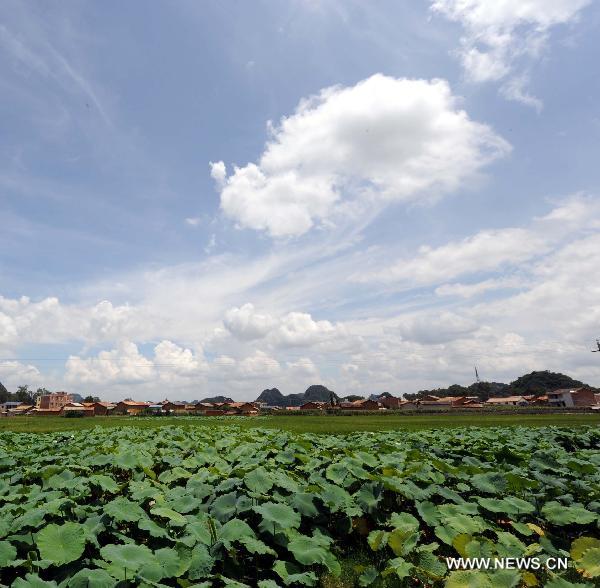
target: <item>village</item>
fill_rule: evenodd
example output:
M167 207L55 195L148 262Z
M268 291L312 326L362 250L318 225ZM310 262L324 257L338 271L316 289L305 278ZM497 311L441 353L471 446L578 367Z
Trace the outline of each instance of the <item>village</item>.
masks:
M381 411L455 411L459 410L482 411L512 407L527 408L567 409L600 410L600 394L588 387L560 389L537 395L521 395L489 398L483 402L478 396L444 396L427 395L417 400L408 400L388 394L350 401L339 400L333 396L329 401L309 401L297 406L271 406L263 402L186 402L166 400L160 402L138 401L128 399L117 402L96 401L92 402L79 402L74 399L79 396L65 392L53 392L37 397L35 405L16 401L0 403L0 417L37 416L89 417L104 416L161 416L165 415L180 416L186 415L207 416L252 416L288 412L296 412L332 414L340 412L347 414Z

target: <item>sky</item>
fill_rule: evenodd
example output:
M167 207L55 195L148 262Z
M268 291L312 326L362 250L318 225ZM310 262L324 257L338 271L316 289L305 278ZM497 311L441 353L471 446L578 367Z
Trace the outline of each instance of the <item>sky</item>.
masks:
M600 7L594 0L293 0L141 2L7 2L0 3L0 381L13 391L19 384L114 399L197 399L220 394L247 401L272 386L289 395L321 382L341 395L389 392L396 395L474 380L474 365L484 380L509 382L533 370L561 371L592 385L600 386L600 356L590 352L600 334L600 69Z

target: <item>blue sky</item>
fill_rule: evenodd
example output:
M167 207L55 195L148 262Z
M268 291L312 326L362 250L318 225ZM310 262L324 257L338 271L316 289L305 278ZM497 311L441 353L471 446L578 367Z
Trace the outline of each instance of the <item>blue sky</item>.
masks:
M485 379L508 381L535 368L562 371L598 386L600 366L589 350L600 328L600 215L598 153L600 134L600 77L597 71L599 8L593 0L435 0L421 2L296 0L287 2L65 3L50 8L42 2L3 2L0 23L0 219L0 380L11 389L22 383L114 398L198 398L219 392L248 400L272 385L289 394L321 381L340 393L411 392L425 387L471 382L475 363Z

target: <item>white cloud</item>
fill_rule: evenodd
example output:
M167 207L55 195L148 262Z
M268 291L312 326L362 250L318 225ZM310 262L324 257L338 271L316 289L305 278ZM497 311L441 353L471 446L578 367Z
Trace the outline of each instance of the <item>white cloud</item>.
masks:
M66 379L70 382L76 384L101 384L105 385L146 383L159 381L169 383L177 383L182 378L200 377L207 371L207 364L202 355L194 354L191 350L183 348L170 341L164 340L155 346L153 359L148 358L139 351L137 345L130 341L121 341L115 349L108 351L100 351L96 357L84 358L77 356L70 356L66 363Z
M222 185L227 176L226 166L225 166L224 162L221 161L217 162L208 162L211 170L211 177L216 181L218 185Z
M238 363L238 372L241 377L254 378L262 378L274 376L280 371L281 367L278 361L264 352L257 350L254 354L245 358Z
M292 312L286 315L282 318L281 323L274 335L273 340L280 344L290 346L309 346L328 340L348 336L343 326L339 325L335 325L326 320L316 321L308 313Z
M438 296L455 296L463 298L470 298L482 294L486 292L499 290L524 287L525 283L520 278L491 278L490 279L468 284L458 283L445 284L436 288L434 293Z
M357 281L374 281L404 283L413 286L433 284L453 279L459 276L500 269L504 266L518 264L548 251L549 245L545 237L530 230L517 228L494 230L484 230L462 240L450 243L434 248L423 245L415 256L397 261L387 268L371 274L354 276Z
M227 330L238 339L244 341L249 341L266 338L268 342L277 346L310 346L329 341L347 338L348 334L344 326L340 324L333 324L327 320L315 321L309 313L297 312L291 312L279 317L255 311L254 304L248 303L239 308L235 307L227 311L223 322Z
M397 79L377 74L351 87L331 87L301 102L293 115L283 119L277 127L271 127L271 137L258 163L235 168L232 174L227 176L224 162L211 163L211 174L221 190L221 209L241 226L269 232L274 237L301 235L316 225L331 222L354 201L430 199L457 187L491 161L507 153L511 147L487 126L471 120L465 111L458 108L457 101L445 80L421 80Z
M130 383L143 382L151 379L155 374L153 363L140 353L136 344L127 340L119 344L118 348L110 351L101 351L97 357L84 359L77 356L70 356L66 364L66 379L72 383L87 384L97 384Z
M16 391L16 388L21 385L28 385L35 390L35 386L43 384L44 378L38 369L33 365L24 363L17 361L0 361L0 382L10 391Z
M472 336L479 327L475 321L448 311L434 313L427 312L408 316L400 321L395 327L400 335L405 339L426 345L445 343Z
M381 268L370 272L355 273L352 277L354 281L367 283L376 281L414 287L438 284L463 276L505 270L546 255L560 244L573 238L571 232L575 231L579 234L597 229L600 225L600 198L582 194L575 194L566 199L545 216L534 218L527 228L512 227L500 229L485 229L465 238L436 247L421 246L415 254L390 261L391 254L387 252ZM484 286L476 286L483 290L494 284L489 282ZM437 293L444 294L447 290L442 289Z
M317 367L311 359L307 357L300 357L295 361L291 362L287 362L287 368L292 372L300 377L311 378L315 381L319 378L319 372Z
M252 303L246 303L241 308L235 307L226 312L224 322L225 327L236 337L243 340L250 340L263 338L276 326L277 322L272 316L256 312Z
M572 22L577 18L583 8L590 4L592 0L436 0L431 3L432 10L462 24L466 33L461 39L461 47L458 52L467 75L475 82L495 81L510 78L516 68L520 67L523 58L535 58L544 51L550 31L554 27ZM525 91L527 72L522 72L509 79L501 90L507 98L525 103L539 110L542 102Z

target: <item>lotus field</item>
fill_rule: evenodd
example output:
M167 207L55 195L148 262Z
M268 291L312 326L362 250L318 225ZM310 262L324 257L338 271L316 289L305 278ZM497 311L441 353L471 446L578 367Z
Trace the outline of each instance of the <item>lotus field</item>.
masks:
M512 428L432 430L409 433L398 431L332 436L254 429L167 426L150 431L129 428L46 434L0 433L0 584L7 586L111 587L116 586L247 586L265 588L292 586L412 586L483 587L544 586L559 588L600 585L600 431L596 428ZM570 557L569 569L448 570L446 557L550 558Z

